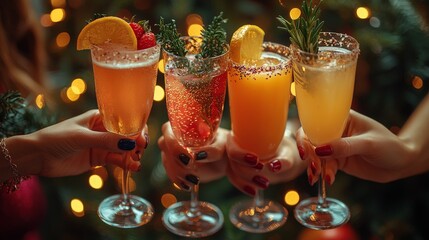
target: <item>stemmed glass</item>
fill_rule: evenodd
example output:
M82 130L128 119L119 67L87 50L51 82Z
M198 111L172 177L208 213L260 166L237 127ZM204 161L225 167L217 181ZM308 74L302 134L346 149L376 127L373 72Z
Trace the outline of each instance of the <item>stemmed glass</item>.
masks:
M240 147L257 155L262 163L273 157L285 133L290 97L290 88L292 77L292 66L289 48L280 44L265 42L263 46L262 58L251 65L232 62L228 75L228 89L233 138ZM232 223L238 228L248 232L261 233L271 231L283 225L287 221L288 212L282 205L270 200L264 200L262 189L257 189L254 199L238 202L231 208L229 216Z
M225 53L219 56L207 58L201 58L195 55L201 50L202 37L181 37L185 42L188 53L185 57L178 56L163 50L163 56L165 67L165 74L166 100L168 115L175 136L181 145L186 148L191 157L190 166L196 169L195 156L201 147L211 144L213 140L220 123L223 111L226 88L229 46L225 44ZM167 229L176 234L189 237L202 237L210 235L219 230L223 223L223 215L219 208L212 204L198 200L198 183L191 188L191 200L176 203L167 208L163 215L163 222Z
M359 50L359 44L353 37L341 33L323 32L319 34L319 51L316 55L302 51L292 44L291 48L293 57L293 71L296 84L296 98L299 116L302 127L311 143L315 146L326 144L341 137L345 126L351 105L353 95L356 67ZM308 228L317 229L328 229L337 227L347 222L350 217L350 213L348 207L340 201L326 196L326 183L324 178L325 172L326 160L321 159L321 174L319 180L319 191L318 196L301 201L294 210L296 220Z
M105 128L110 132L116 133L130 138L134 138L141 132L145 125L151 110L158 69L157 68L160 54L160 46L158 45L147 49L130 51L111 44L107 44L102 46L92 46L91 51L97 101ZM122 194L114 195L103 200L99 206L98 211L98 215L103 221L109 225L122 228L131 228L140 226L150 221L154 213L152 205L144 199L134 195L130 195L128 191L129 173L127 166L130 160L130 153L127 153L123 160L124 164L122 180Z

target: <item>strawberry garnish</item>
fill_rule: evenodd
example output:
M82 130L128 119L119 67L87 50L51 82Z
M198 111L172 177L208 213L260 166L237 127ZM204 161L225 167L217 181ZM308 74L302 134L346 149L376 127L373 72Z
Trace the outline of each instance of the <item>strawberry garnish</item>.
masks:
M137 39L137 40L141 38L141 37L145 32L143 28L139 23L135 22L130 22L129 24L133 30L135 35Z
M151 32L145 32L138 40L137 45L137 47L140 51L140 49L144 49L152 47L156 45L156 39L155 35Z

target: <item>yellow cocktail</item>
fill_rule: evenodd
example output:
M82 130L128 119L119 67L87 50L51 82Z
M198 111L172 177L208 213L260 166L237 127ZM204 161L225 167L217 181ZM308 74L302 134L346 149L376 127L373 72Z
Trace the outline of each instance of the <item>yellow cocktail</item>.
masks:
M292 70L290 61L288 57L288 48L275 43L265 43L261 60L250 66L233 63L228 74L228 84L230 111L233 135L235 140L240 147L256 154L261 160L268 159L274 154L283 137L286 125L290 95L290 86L292 78Z

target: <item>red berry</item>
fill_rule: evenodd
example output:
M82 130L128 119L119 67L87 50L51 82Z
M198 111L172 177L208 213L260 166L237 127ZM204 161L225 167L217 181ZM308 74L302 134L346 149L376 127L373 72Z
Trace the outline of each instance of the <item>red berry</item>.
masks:
M138 23L134 22L130 22L129 24L133 30L135 35L137 39L137 40L141 38L141 37L145 32L142 26Z
M156 39L155 35L151 32L145 32L138 40L138 49L144 49L152 47L156 45Z

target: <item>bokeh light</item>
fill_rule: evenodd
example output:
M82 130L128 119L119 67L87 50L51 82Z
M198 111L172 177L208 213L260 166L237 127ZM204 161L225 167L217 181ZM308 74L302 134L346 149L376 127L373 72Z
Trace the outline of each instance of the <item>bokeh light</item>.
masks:
M423 82L422 78L418 76L414 76L414 78L412 80L412 86L416 89L421 89L423 86Z
M44 27L49 27L53 25L53 23L51 19L50 14L43 14L40 18L40 24Z
M38 94L36 97L35 102L36 106L40 109L42 109L44 107L45 103L45 99L43 94Z
M58 47L66 47L70 42L70 35L66 32L62 32L58 34L56 38L56 43Z
M165 92L163 88L161 86L157 85L155 86L154 97L154 101L161 101L163 100L165 96Z
M158 70L162 73L166 72L165 71L164 67L164 63L163 59L161 59L158 64Z
M191 14L187 15L186 19L186 23L188 27L189 26L193 24L196 24L203 25L203 21L201 16L198 14L192 13L194 14Z
M75 94L81 94L85 92L86 90L86 84L84 80L80 78L77 78L72 81L71 86L73 87L72 90L73 90Z
M55 23L64 20L65 16L65 14L66 14L64 9L60 8L56 8L51 11L50 16L51 21Z
M84 205L82 201L79 199L75 198L71 200L70 205L72 211L75 216L80 217L84 216Z
M291 19L294 20L298 19L299 18L301 14L301 10L298 8L292 8L289 13Z
M78 100L80 96L80 95L75 93L74 91L77 91L72 89L74 89L74 87L68 87L66 93L67 99L73 102Z
M290 190L285 194L284 199L285 203L291 206L295 205L299 202L300 198L300 197L297 191L293 190Z
M356 13L357 17L361 19L365 19L369 18L370 14L370 12L368 8L362 7L360 7L356 9Z
M102 178L98 175L96 174L94 174L90 176L88 180L90 186L95 189L101 189L103 186L103 182Z
M191 24L188 28L188 35L191 36L201 36L201 31L203 30L203 26L199 24Z
M177 202L177 198L172 194L168 193L162 195L161 200L162 205L166 208L173 204Z

